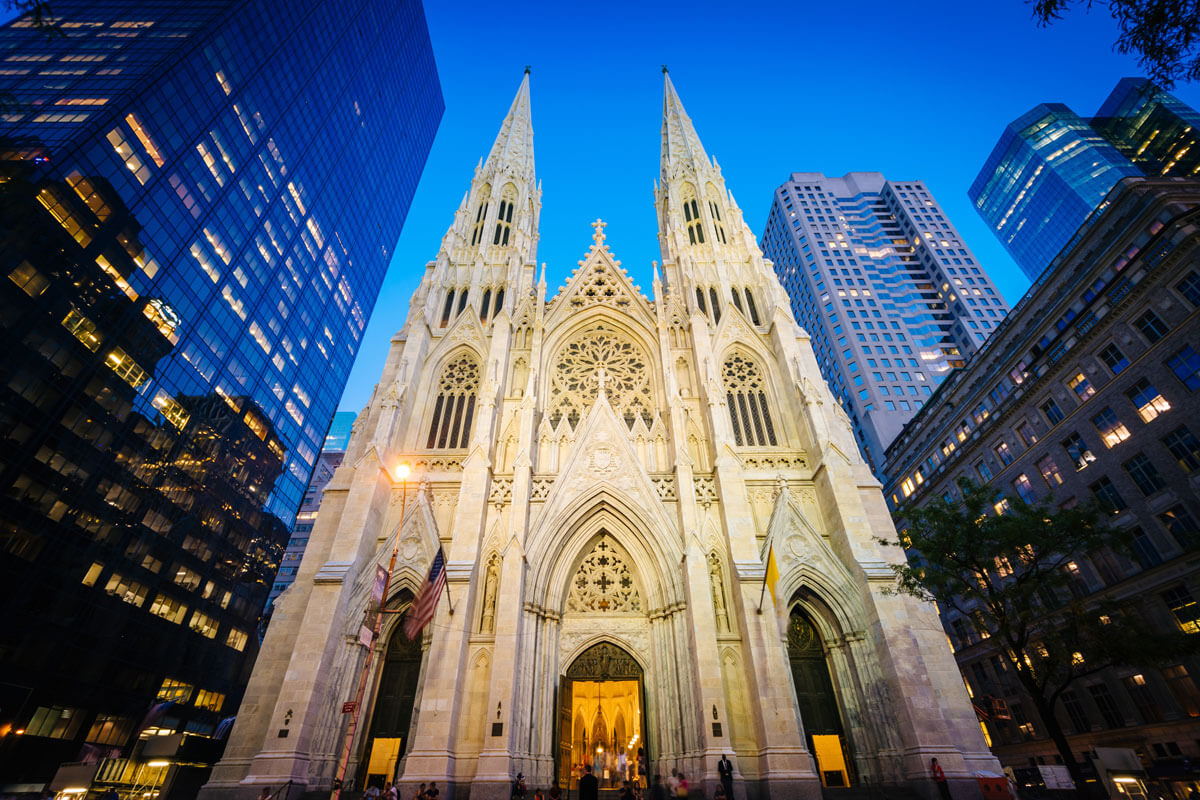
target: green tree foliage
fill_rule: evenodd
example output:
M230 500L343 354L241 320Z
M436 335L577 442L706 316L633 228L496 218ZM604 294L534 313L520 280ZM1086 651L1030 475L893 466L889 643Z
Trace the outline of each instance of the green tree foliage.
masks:
M962 480L962 503L941 499L899 509L903 527L898 543L909 551L909 562L892 566L897 576L897 591L938 603L943 610L953 609L970 622L978 639L988 639L1016 676L1074 778L1080 771L1053 709L1063 693L1081 677L1115 665L1150 667L1200 650L1200 637L1191 637L1179 631L1152 631L1133 600L1125 601L1103 594L1090 597L1074 563L1084 554L1105 550L1128 551L1129 535L1106 524L1104 512L1092 505L1059 509L1046 501L1030 505L1016 498L1001 498L994 489ZM1004 513L995 513L996 503L1007 503Z
M1118 24L1120 33L1113 47L1122 54L1135 54L1150 80L1166 89L1171 89L1176 81L1193 81L1200 77L1200 0L1110 0L1108 4L1110 12ZM1092 8L1093 0L1034 0L1034 17L1042 27L1051 24L1082 3L1087 11Z

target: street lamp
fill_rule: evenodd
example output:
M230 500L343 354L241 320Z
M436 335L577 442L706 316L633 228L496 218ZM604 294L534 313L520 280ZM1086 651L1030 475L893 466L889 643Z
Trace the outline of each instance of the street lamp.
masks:
M383 615L383 606L386 602L391 581L398 555L398 550L405 519L407 492L407 479L411 473L411 466L405 462L400 462L388 473L394 482L401 482L402 494L400 519L383 586L383 593L373 626L371 640L365 658L358 688L345 738L343 752L336 771L330 800L338 800L344 781L360 714L376 643L381 631Z

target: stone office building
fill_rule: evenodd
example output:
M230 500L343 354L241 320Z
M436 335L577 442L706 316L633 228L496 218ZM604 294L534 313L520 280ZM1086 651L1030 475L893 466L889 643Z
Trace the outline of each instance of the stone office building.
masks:
M1111 552L1080 553L1070 567L1078 577L1078 594L1126 602L1138 607L1149 625L1200 633L1200 577L1195 556L1200 543L1200 422L1200 247L1200 183L1193 180L1128 178L1120 182L1098 213L1047 270L968 365L949 378L889 448L887 498L892 506L954 495L959 477L990 484L1005 495L1033 501L1050 496L1060 505L1096 499L1113 513L1112 523L1133 531L1133 559ZM1200 755L1200 661L1186 660L1159 670L1111 670L1084 678L1062 697L1058 714L1078 755L1100 746L1133 747L1147 759ZM1055 763L1056 751L999 651L975 637L969 621L949 611L944 619L964 676L980 708L999 698L1009 711L987 721L995 752L1006 766Z

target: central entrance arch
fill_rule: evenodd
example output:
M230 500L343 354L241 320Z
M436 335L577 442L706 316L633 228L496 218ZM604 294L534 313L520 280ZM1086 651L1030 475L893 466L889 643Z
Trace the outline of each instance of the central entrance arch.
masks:
M610 642L600 642L583 651L559 678L555 773L559 786L568 787L582 775L586 765L590 764L602 787L618 787L624 779L645 783L639 764L650 763L645 734L644 676L642 667L626 650Z

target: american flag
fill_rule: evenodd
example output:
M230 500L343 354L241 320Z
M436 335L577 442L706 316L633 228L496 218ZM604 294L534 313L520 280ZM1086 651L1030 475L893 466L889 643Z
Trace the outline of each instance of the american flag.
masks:
M405 634L410 639L415 638L433 617L446 581L444 562L444 556L441 546L438 551L431 566L429 573L415 604L411 607L405 622Z

